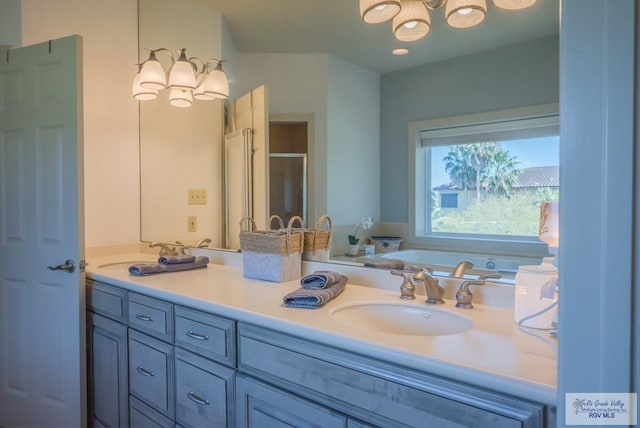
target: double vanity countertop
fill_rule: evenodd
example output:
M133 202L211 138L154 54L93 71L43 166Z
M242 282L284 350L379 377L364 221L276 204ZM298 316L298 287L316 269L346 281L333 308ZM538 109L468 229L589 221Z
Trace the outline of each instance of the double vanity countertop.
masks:
M256 280L243 277L241 268L210 263L207 268L139 277L130 275L127 270L130 261L153 260L153 255L137 253L90 257L86 277L156 298L271 329L435 375L517 396L553 406L556 404L557 362L555 351L551 348L557 342L545 331L526 329L542 338L535 337L520 330L513 319L513 310L474 303L474 309L457 309L452 299L435 307L424 302L424 296L418 295L414 301L399 300L399 290L384 289L348 283L343 293L319 309L286 308L282 302L284 296L300 287L299 281L276 283ZM362 302L389 303L421 308L427 311L442 311L456 314L472 321L474 327L462 333L438 336L428 336L384 333L362 326L348 325L331 315L334 311L349 305ZM339 266L331 265L324 269L340 271ZM398 282L398 277L389 277L389 281Z

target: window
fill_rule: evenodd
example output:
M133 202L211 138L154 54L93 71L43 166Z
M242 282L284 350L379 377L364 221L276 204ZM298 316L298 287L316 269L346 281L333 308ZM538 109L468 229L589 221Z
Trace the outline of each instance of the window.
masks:
M443 208L457 208L458 206L458 194L456 193L440 193L440 207Z
M418 122L410 124L412 140L410 150L415 153L415 163L412 169L413 199L410 223L412 241L432 249L455 251L460 250L520 256L540 256L546 254L546 245L538 240L539 206L543 200L559 200L559 123L556 104L541 106Z

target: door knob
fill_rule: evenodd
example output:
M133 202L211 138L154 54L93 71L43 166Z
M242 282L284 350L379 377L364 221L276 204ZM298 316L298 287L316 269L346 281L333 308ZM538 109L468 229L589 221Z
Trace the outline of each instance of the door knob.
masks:
M46 267L50 270L62 270L68 273L73 273L75 270L75 266L72 260L68 259L63 265L52 266L48 266Z

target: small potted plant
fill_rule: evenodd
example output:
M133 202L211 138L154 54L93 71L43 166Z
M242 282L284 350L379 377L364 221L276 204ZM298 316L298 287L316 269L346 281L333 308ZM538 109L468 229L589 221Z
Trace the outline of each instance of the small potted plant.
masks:
M369 216L367 217L363 217L360 222L357 226L353 234L348 235L349 247L347 251L347 255L353 256L357 256L359 253L359 244L358 246L359 239L357 235L360 230L367 230L373 227L374 223L373 217Z

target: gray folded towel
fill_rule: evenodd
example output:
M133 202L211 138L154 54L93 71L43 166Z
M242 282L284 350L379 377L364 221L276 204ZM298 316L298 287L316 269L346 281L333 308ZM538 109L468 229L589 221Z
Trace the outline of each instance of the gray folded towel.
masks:
M404 261L397 259L389 259L377 258L375 259L367 260L363 263L365 267L371 267L389 269L404 269L405 265Z
M340 273L329 271L314 271L313 273L302 278L300 282L303 288L314 289L321 289L325 288L330 285L340 281L341 277Z
M193 262L189 263L159 264L137 264L129 266L129 274L136 276L143 276L160 273L181 271L202 268L206 267L209 262L209 258L205 256L197 256Z
M340 294L344 289L348 280L347 276L341 275L340 280L320 289L300 288L284 296L283 300L284 306L295 308L309 308L313 309L321 307L326 303Z
M195 262L196 258L194 255L177 255L175 256L161 256L158 260L158 264L172 264L191 263Z

